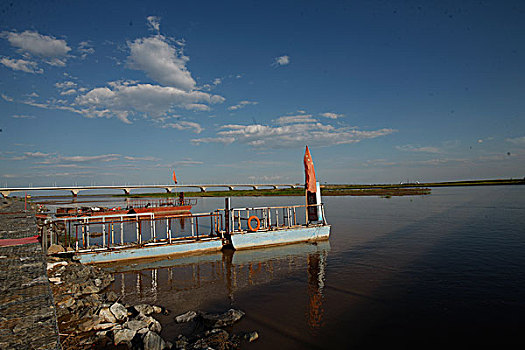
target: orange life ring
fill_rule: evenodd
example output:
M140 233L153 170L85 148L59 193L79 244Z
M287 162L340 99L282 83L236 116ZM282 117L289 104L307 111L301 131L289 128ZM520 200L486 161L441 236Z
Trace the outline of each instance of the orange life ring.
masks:
M258 217L254 215L255 216L251 216L248 220L248 226L251 232L256 232L260 227L260 221ZM255 219L257 223L257 226L254 228L253 228L251 223L253 219Z

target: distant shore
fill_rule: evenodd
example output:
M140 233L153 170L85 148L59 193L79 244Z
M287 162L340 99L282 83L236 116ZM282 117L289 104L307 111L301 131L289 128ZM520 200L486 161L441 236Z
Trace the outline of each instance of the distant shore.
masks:
M394 196L419 195L427 195L431 193L430 188L382 188L360 189L336 188L322 188L321 192L323 196L379 196L388 198ZM273 196L305 196L304 188L288 189L269 189L247 190L219 191L193 192L184 192L184 197L250 197ZM114 195L120 197L140 198L145 197L156 197L160 198L169 197L178 197L179 193L140 193L142 194L120 195Z
M472 180L441 182L410 183L412 182L393 184L325 184L321 185L322 196L379 196L387 198L394 196L403 196L426 195L431 194L431 187L479 186L510 185L525 185L525 179L498 179L494 180ZM189 191L183 193L187 197L234 197L257 196L304 196L304 188L300 188L241 190L209 191L203 192ZM172 193L160 193L120 194L112 195L118 197L129 197L133 198L150 197L157 197L161 198L178 196L179 192Z

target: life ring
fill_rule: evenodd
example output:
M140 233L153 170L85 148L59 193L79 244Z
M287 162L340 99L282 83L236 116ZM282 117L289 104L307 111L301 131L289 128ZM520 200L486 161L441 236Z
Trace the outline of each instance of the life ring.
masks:
M254 215L255 216L251 216L248 220L248 226L251 232L257 232L260 227L260 221L258 217ZM252 227L252 220L255 220L257 222L257 226L255 227L256 228Z

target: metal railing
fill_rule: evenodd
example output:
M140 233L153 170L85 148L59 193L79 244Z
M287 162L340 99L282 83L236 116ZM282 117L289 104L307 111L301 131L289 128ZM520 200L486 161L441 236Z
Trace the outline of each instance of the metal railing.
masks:
M241 208L235 208L231 209L231 234L261 231L269 231L281 229L289 229L294 227L315 224L327 224L324 213L324 204L315 204L311 205L299 205L285 206L263 207ZM317 206L320 220L314 221L310 220L307 212L308 208L312 208ZM255 230L250 225L250 219L254 216L257 218L259 227Z
M301 205L245 208L219 209L213 212L192 214L187 213L170 215L155 216L155 213L118 214L110 215L71 217L60 217L50 221L46 221L41 227L42 244L45 252L51 244L61 244L68 251L78 252L93 251L99 251L136 246L147 246L216 238L227 238L228 234L238 234L250 232L271 231L310 225L326 225L323 203L312 205ZM308 210L316 206L319 220L309 220ZM250 220L253 216L257 217L257 228L250 227Z
M45 223L41 228L42 242L45 252L51 244L60 244L68 250L77 252L113 249L134 246L146 246L158 244L166 244L188 240L196 240L219 237L223 231L222 226L223 221L218 212L209 213L165 215L156 217L154 213L123 214L111 215L55 218L57 219Z

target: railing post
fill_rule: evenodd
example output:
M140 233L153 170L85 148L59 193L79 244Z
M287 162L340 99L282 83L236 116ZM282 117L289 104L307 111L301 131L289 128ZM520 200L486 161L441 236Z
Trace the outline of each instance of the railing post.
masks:
M121 245L125 244L124 243L124 239L123 228L124 223L123 220L124 222L122 215L120 218L121 221L120 226Z
M75 225L76 237L76 239L75 250L78 251L78 225Z
M102 244L104 248L106 245L105 236L106 238L106 232L105 219L103 216L102 221L103 235Z
M90 234L89 225L89 221L86 221L86 230L87 244L88 249L90 245Z

